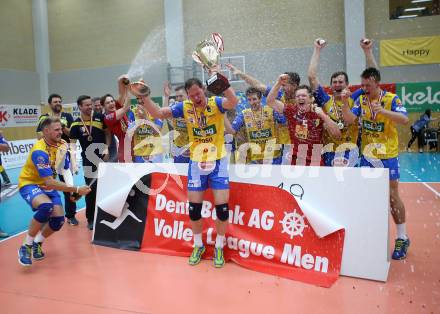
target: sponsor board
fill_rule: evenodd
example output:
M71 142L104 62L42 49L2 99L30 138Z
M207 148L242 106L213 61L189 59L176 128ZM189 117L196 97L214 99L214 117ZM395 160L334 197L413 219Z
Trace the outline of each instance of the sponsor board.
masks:
M28 139L24 140L8 141L9 151L7 152L1 152L2 162L5 169L17 168L23 166L29 153L36 141L36 139Z
M418 64L431 64L440 63L440 36L428 36L426 37L419 37L383 40L380 41L380 66L392 66Z
M400 83L396 84L396 92L400 99L401 99L402 103L407 110L407 112L423 112L427 109L431 109L433 111L440 111L440 82L422 82L420 83Z
M5 128L13 127L34 126L38 125L38 119L41 113L40 106L30 105L20 105L4 104L0 104L0 127Z

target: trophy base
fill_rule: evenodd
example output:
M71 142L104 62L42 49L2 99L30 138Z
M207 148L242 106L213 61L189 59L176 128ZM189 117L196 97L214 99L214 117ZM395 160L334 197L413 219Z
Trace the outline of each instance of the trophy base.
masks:
M226 77L218 73L217 73L212 76L206 81L207 86L207 90L216 95L221 95L224 91L230 87L230 83Z

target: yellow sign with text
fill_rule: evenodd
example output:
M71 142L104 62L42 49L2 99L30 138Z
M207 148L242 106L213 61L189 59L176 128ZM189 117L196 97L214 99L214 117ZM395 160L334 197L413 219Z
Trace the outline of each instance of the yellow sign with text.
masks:
M380 62L381 66L395 66L400 65L423 64L427 64L440 63L440 36L430 36L428 37L418 37L401 39L385 40L380 40Z

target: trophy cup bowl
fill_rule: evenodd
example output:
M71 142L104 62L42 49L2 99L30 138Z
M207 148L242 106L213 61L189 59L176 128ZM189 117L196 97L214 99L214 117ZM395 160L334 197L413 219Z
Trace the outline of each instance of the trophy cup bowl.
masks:
M136 82L130 82L130 80L128 79L124 79L123 82L125 85L129 85L129 89L132 94L136 97L142 96L146 96L150 95L151 90L150 89L145 83L143 80L140 80Z
M217 33L212 33L211 38L205 40L201 42L197 45L195 50L192 55L194 61L201 65L205 69L212 74L207 80L206 83L208 91L212 92L213 94L218 95L222 94L226 89L230 87L228 79L217 71L220 61L220 56L224 49L223 43L223 39L221 35Z

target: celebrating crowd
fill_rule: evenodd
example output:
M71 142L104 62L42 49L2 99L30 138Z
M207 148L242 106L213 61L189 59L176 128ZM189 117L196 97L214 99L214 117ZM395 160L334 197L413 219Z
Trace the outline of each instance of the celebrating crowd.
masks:
M347 74L341 70L330 76L330 92L326 91L317 78L320 55L326 44L324 40L316 39L308 71L309 85L303 85L298 73L288 72L279 75L274 86L268 86L231 65L226 65L232 73L250 85L243 95L229 86L219 95L210 95L199 79L193 78L176 88L174 99L168 83L164 85L164 103L162 107L152 101L148 94L136 94L137 104L132 106L129 96L128 76L122 75L118 80L119 95L117 99L108 94L96 100L86 95L80 95L76 101L81 115L74 121L70 114L62 112L62 97L53 93L48 99L50 112L40 118L38 129L40 138L33 148L19 177L20 193L35 213L24 242L19 251L19 262L27 267L32 261L44 258L42 247L43 240L60 229L64 221L60 198L56 190L65 192L65 216L71 225L77 225L75 199L86 194L86 215L89 229L93 229L93 224L97 183L97 169L99 162L163 163L166 151L163 130L165 125L169 126L172 142L170 150L174 163L188 163L188 186L189 216L194 236L194 248L188 263L194 266L200 262L205 250L202 238L203 223L201 215L204 193L209 187L213 191L216 213L216 237L214 255L214 267L224 266L223 250L229 215L229 185L228 164L232 162L244 164L283 164L311 166L380 167L389 169L391 213L398 229L392 259L405 259L410 244L405 225L405 209L398 192L399 173L397 124L406 124L408 120L405 109L397 96L380 88L380 73L372 53L372 40L362 39L360 45L365 55L367 67L360 75L362 88L351 93ZM76 140L80 143L85 186L73 186L72 174L78 171L75 155ZM211 76L219 72L219 67L209 70ZM233 136L233 141L226 146L227 138Z

